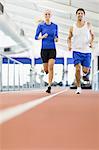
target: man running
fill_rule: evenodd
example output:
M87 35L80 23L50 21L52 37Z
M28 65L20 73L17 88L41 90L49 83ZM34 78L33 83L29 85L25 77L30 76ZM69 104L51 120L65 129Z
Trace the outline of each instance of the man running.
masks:
M80 94L81 92L81 85L80 81L81 77L81 67L82 65L82 70L84 74L84 75L83 79L84 78L88 75L90 70L91 56L91 49L93 46L94 34L91 23L86 21L85 20L85 10L83 8L79 8L78 10L77 8L76 14L77 20L75 24L71 27L70 26L69 33L67 41L68 45L68 50L73 50L73 53L74 65L76 69L76 73L75 74L77 87L76 94Z

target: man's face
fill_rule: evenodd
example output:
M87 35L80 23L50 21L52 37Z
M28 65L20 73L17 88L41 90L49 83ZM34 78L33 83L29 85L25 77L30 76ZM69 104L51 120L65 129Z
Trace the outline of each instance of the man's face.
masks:
M77 20L80 21L84 20L85 15L84 12L79 10L76 15L77 16Z

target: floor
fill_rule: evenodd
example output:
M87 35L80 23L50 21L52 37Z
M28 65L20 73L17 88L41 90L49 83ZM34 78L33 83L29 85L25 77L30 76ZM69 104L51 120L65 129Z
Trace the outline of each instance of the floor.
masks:
M80 95L76 95L74 90L62 88L58 88L52 87L52 94L48 94L42 89L29 91L11 92L4 92L0 93L0 111L1 115L0 124L0 150L99 150L99 92L95 92L91 90L83 90Z

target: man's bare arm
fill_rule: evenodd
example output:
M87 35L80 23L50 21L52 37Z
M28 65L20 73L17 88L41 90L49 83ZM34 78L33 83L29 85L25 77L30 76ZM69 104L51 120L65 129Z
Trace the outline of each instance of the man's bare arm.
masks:
M90 41L90 45L88 45L92 48L93 47L94 37L95 37L94 34L93 28L91 24L91 23L88 22L88 26L91 37Z
M72 46L71 39L73 35L73 27L70 27L68 36L67 40L68 48L69 52L72 48Z

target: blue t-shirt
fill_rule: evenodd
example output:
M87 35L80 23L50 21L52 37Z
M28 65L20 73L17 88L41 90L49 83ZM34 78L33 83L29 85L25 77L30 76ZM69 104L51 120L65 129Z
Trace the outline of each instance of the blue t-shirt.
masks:
M46 33L48 34L47 38L42 39L42 45L41 49L56 49L55 43L54 40L56 38L58 38L58 26L55 24L51 22L51 24L47 24L44 22L43 22L39 24L36 31L35 39L38 40L38 39L40 32L42 36L43 35Z

